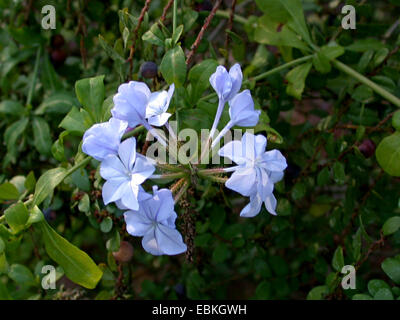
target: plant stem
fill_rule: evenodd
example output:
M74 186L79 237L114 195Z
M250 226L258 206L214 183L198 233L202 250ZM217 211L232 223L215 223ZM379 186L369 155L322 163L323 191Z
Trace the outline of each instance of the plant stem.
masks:
M186 192L189 187L189 182L186 180L181 188L176 195L174 199L174 203L176 204L182 197Z
M125 140L133 136L135 136L145 129L144 126L141 125L132 130L128 132L123 135L122 140Z
M68 176L78 169L85 166L89 163L92 158L93 157L87 156L81 161L77 163L67 171L66 176L66 177Z
M39 65L42 47L40 45L39 48L37 50L34 68L33 75L33 77L28 94L27 100L26 103L27 106L30 106L31 104L32 99L36 84L36 80L37 78Z
M216 12L216 16L223 18L229 19L230 17L230 13L229 11L221 10L217 10ZM239 15L235 14L234 13L233 19L234 21L242 24L246 24L247 23L247 19Z
M165 174L151 175L149 179L155 180L172 179L176 179L181 178L187 175L187 173L185 172L181 172L177 173L171 173Z
M173 7L173 33L175 33L177 21L177 4L178 0L174 0Z
M251 78L243 83L246 83L252 81L256 81L256 82L269 76L279 72L296 65L307 61L313 58L313 55L309 55L301 58L299 58L285 64L270 70L266 72L252 78Z
M3 223L5 220L5 215L1 215L3 216L0 216L0 223Z
M400 99L389 92L364 76L348 66L337 60L333 60L332 62L335 67L340 70L347 74L356 79L363 84L368 86L369 87L384 98L398 107L400 107Z

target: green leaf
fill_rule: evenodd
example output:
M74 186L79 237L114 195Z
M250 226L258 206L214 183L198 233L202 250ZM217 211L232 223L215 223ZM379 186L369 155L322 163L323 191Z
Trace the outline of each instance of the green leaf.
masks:
M107 250L113 252L115 252L119 250L120 246L120 236L119 232L115 229L113 232L112 237L107 241L106 246Z
M20 285L25 286L35 286L36 284L35 279L32 273L26 266L19 264L14 264L10 266L10 269L8 275L10 278Z
M164 78L170 86L173 82L176 87L181 87L185 81L186 77L186 73L187 67L186 65L184 52L180 46L177 46L167 51L162 60L160 66L160 70Z
M160 29L157 23L154 23L149 30L143 34L142 39L143 41L148 42L152 44L157 46L164 47L164 45L165 37L163 33Z
M8 152L12 153L13 157L15 156L18 137L19 138L25 130L28 124L29 120L27 117L25 117L15 122L10 126L7 128L4 134L4 140L7 146Z
M22 104L20 102L16 101L9 100L5 100L0 103L0 113L7 114L7 115L11 114L15 115L19 115L24 112L24 108Z
M383 233L385 236L393 234L399 230L400 228L400 216L396 216L388 219L384 224L382 229Z
M344 260L343 251L342 247L339 246L335 251L332 261L332 266L335 270L340 272L342 269L344 265Z
M190 82L192 87L191 94L191 101L194 103L199 99L204 92L210 85L209 78L215 71L218 65L218 62L212 59L207 59L196 65L189 71L188 78Z
M293 20L291 24L292 29L296 31L308 44L312 44L312 43L308 29L304 17L302 4L300 0L279 0L280 4L285 8L290 15Z
M116 61L123 63L125 62L124 58L114 49L109 45L102 35L99 35L98 38L99 38L99 42L101 46L109 57L113 60ZM129 32L128 30L128 34L129 36Z
M370 296L366 294L355 294L352 298L352 300L372 300L374 299Z
M64 137L68 135L69 133L69 131L63 131L59 136L59 137L53 144L51 148L51 151L55 159L61 162L65 160L64 143Z
M103 81L105 76L103 75L95 77L78 80L75 84L75 89L77 97L79 101L84 108L91 116L94 122L100 122L102 118L102 106L105 96L105 90Z
M389 289L390 288L388 284L384 281L379 279L373 279L368 282L368 289L369 293L373 296L375 296L378 291L385 288Z
M45 220L36 224L40 228L45 245L46 250L49 256L62 267L67 277L74 282L88 289L94 289L101 278L103 273L101 270L86 253L70 243L51 228Z
M389 258L385 259L381 265L381 266L383 270L396 284L400 284L400 258Z
M30 171L25 180L24 185L27 191L32 191L34 188L36 183L36 179L33 171Z
M56 72L47 54L45 54L42 59L41 72L40 71L42 85L47 89L49 89L53 92L57 90L59 90L63 88L63 84L61 79L60 77Z
M0 281L0 300L12 300L12 298L9 294L7 288L3 283L4 282ZM1 257L0 255L0 259L1 261Z
M376 149L376 157L379 164L385 172L392 176L400 177L400 132L397 132L383 139Z
M271 289L271 282L267 281L262 281L257 287L255 293L256 298L258 299L265 300L270 299Z
M62 121L59 126L63 128L69 132L70 133L75 135L82 136L86 130L88 128L91 126L92 122L87 112L83 109L79 110L75 107L74 106L71 110L65 117Z
M5 243L1 237L0 238L0 256L4 251L6 246Z
M400 131L400 111L398 111L394 113L392 120L392 126L396 129L394 130Z
M113 226L113 221L110 217L106 217L100 224L100 229L103 233L107 233L110 232Z
M318 53L314 54L313 60L313 64L316 70L321 73L324 74L329 73L331 70L331 65L328 58L321 52L316 52Z
M184 28L184 26L183 25L179 25L176 29L174 33L172 35L172 41L173 45L176 45L178 42L183 32Z
M321 53L330 60L336 59L345 53L345 49L342 47L338 45L334 44L335 45L331 45L323 46L321 49Z
M345 178L346 178L344 166L343 164L337 161L333 166L333 176L334 180L337 184L342 185L345 183Z
M394 300L393 294L392 293L390 289L386 288L382 289L381 289L375 294L374 299L375 300Z
M33 138L35 147L39 152L40 153L44 155L50 155L51 153L51 147L52 143L49 125L47 123L43 118L38 117L34 117L32 122L33 134Z
M271 45L276 46L284 46L297 48L303 50L309 50L306 44L298 38L297 34L289 28L286 24L282 26L282 24L278 22L271 20L268 15L264 15L258 19L254 33L254 40L259 43ZM276 31L279 30L279 32Z
M357 101L361 103L365 103L366 104L372 102L372 101L374 97L374 93L372 89L368 86L364 85L361 85L357 87L352 94L352 98Z
M305 81L311 69L312 65L311 61L310 63L306 63L298 66L293 69L286 75L286 79L287 79L289 83L286 90L288 94L300 100L305 87Z
M34 113L37 115L41 115L45 113L52 114L65 114L69 112L74 105L75 107L78 103L77 99L69 93L63 92L55 92L46 98L39 106Z
M323 300L326 295L328 295L329 291L329 290L328 286L324 285L322 286L318 286L314 288L309 292L307 296L307 300Z
M295 200L299 200L305 196L306 194L306 187L303 183L299 182L295 184L292 190L291 195L294 201Z
M330 180L330 172L328 168L326 167L319 172L319 173L317 177L317 182L318 186L323 186L327 184Z
M10 207L4 212L6 221L14 233L18 233L20 231L24 229L29 217L29 212L25 205L25 204L20 201L14 205Z
M54 189L57 185L63 181L67 174L67 170L64 168L55 168L47 171L39 178L37 182L33 199L33 205L38 205L53 193Z
M0 200L15 200L19 198L19 192L15 186L12 183L6 182L0 185Z

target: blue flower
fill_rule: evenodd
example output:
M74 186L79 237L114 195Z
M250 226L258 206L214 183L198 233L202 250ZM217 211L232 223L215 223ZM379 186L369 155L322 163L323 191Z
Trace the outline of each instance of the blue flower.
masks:
M118 119L123 120L128 122L129 127L133 128L142 123L145 122L146 112L146 107L150 98L151 94L150 90L146 84L142 82L130 81L129 83L125 83L120 85L118 89L118 93L113 97L114 106L111 112L113 117Z
M235 126L248 127L252 127L257 125L261 111L254 109L254 103L249 90L245 90L238 94L232 99L229 102L230 107L229 110L230 120L217 137L213 140L212 149L219 141L231 128Z
M142 237L142 245L144 250L154 255L175 255L185 252L187 248L178 230L176 229L175 222L177 215L174 210L174 202L171 191L167 189L158 190L155 186L154 191L154 195L151 199L141 202L138 210L127 211L124 215L128 233L134 236Z
M283 173L287 166L285 157L277 150L265 151L267 144L267 139L261 135L254 136L253 134L245 133L240 141L234 141L230 142L223 147L218 152L220 156L227 157L239 165L238 166L227 169L226 172L235 171L226 183L226 187L250 198L250 202L242 211L240 215L244 217L252 217L256 215L260 212L262 204L264 201L267 211L276 216L276 200L273 194L274 184L282 179Z
M169 106L172 96L174 92L174 84L172 84L169 89L168 92L166 91L155 92L151 94L148 104L146 108L146 117L150 125L157 126L163 126L168 120L171 114L166 112Z
M83 137L82 150L85 153L100 161L104 160L108 155L113 154L117 154L121 139L124 133L127 128L127 122L112 118L108 122L100 123L94 125L86 131Z
M149 159L141 155L136 153L136 142L135 138L130 138L121 143L118 149L118 155L110 155L103 160L100 169L100 174L106 181L103 186L102 192L103 200L106 205L112 202L117 202L120 207L135 210L139 209L139 202L142 198L141 194L143 191L140 186L146 179L150 177L155 170L155 168Z
M224 66L218 66L215 73L211 75L209 80L212 86L216 92L220 100L226 102L232 99L239 91L241 87L243 77L241 69L239 64L234 64L231 68L228 73Z

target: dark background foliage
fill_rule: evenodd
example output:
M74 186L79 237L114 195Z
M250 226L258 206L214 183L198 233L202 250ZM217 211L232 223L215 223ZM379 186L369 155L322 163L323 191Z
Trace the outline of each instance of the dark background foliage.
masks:
M69 280L62 267L57 267L57 290L43 290L40 285L42 265L58 265L50 258L42 231L34 225L24 227L0 220L0 298L25 299L186 299L210 298L271 299L397 299L400 295L400 240L400 218L399 149L399 116L396 105L321 56L314 56L308 73L302 75L299 69L283 69L264 77L256 77L285 63L311 54L294 44L293 36L284 34L292 20L278 8L273 17L268 5L274 1L223 1L200 41L195 41L215 2L178 0L177 25L184 25L183 33L176 40L181 46L169 46L168 39L172 37L172 7L168 11L161 27L154 23L159 20L168 1L95 0L83 1L22 1L0 0L0 123L1 145L0 204L2 213L16 202L29 200L35 188L36 181L45 171L56 167L68 169L83 156L79 151L82 134L92 123L78 108L82 103L75 96L75 81L104 74L104 98L102 120L106 120L118 85L129 79L146 81L153 90L160 90L170 79L183 85L178 87L171 109L179 114L179 126L199 129L210 127L216 108L215 98L209 96L208 77L218 64L240 63L258 108L263 110L261 121L255 130L269 137L268 149L279 148L289 162L284 179L276 187L278 217L269 215L264 207L259 215L251 219L240 218L239 213L248 200L217 184L201 181L191 187L187 198L176 207L179 216L178 225L189 247L187 255L154 257L143 251L139 239L126 234L120 212L113 206L105 207L101 199L101 181L93 161L68 176L39 206L50 226L70 242L88 254L105 273L95 289L86 289ZM337 59L400 98L399 1L340 1L302 0L311 42L320 48L333 41L345 49ZM341 29L341 8L345 3L355 5L357 13L357 30ZM343 290L340 285L342 266L355 265L357 272L357 290ZM53 3L57 14L57 30L41 29L41 7ZM393 163L385 165L377 161L376 148L387 136L395 139L379 156L384 159L394 156ZM182 48L182 52L175 52L181 67L164 60L169 48ZM116 256L120 241L129 249ZM142 22L139 17L143 7L150 4ZM190 56L193 43L196 47L186 69L185 58ZM232 3L238 16L230 22ZM144 133L136 136L143 147ZM122 262L127 254L130 262ZM281 36L277 41L271 34ZM155 65L143 64L151 60Z

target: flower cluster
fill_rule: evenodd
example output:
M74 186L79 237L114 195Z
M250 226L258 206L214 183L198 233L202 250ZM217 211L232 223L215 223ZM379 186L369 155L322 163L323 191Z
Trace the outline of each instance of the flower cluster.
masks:
M175 185L186 186L190 184L189 176L197 173L206 178L213 174L234 172L225 183L226 187L250 198L249 204L244 207L240 215L244 217L253 217L260 212L263 202L268 212L275 215L276 200L273 194L274 184L282 179L284 170L287 166L285 157L277 150L266 151L267 140L264 136L245 133L242 139L229 142L218 151L219 156L231 159L237 165L229 168L204 170L196 169L186 176L187 168L178 165L173 175L153 175L159 165L156 161L136 152L136 141L134 137L123 139L123 135L139 125L144 127L168 150L167 141L157 133L154 127L166 127L175 139L176 135L167 122L172 115L167 112L174 92L174 84L166 91L152 92L144 82L131 81L120 86L113 100L114 106L111 111L112 117L108 122L96 124L86 131L83 138L82 151L101 162L100 175L105 181L102 191L103 200L106 205L113 202L123 211L128 233L134 236L142 237L142 246L148 252L154 255L172 255L179 254L188 250L175 224L177 215L173 207L179 196L187 190L182 187L174 199L171 190L176 188L158 190L158 186L153 186L153 194L148 194L141 185L149 178L154 180L168 176L181 179ZM240 65L236 64L228 71L222 66L218 66L216 72L210 76L210 82L217 94L219 102L215 118L203 151L214 148L230 129L235 126L246 127L254 127L259 122L260 110L255 110L250 90L239 92L242 85L243 76ZM230 120L218 135L214 138L224 107L228 102ZM182 169L182 174L176 172Z
M128 233L134 236L143 236L143 248L148 252L155 255L165 254L170 255L178 254L186 251L186 246L183 242L182 237L175 227L176 216L172 194L168 189L155 190L153 195L148 194L142 187L143 182L152 176L156 168L152 160L136 152L136 141L134 137L121 141L124 133L140 124L155 135L161 143L166 144L157 134L152 126L163 126L171 115L166 112L174 91L173 84L168 92L164 91L151 93L146 84L141 82L132 81L127 84L122 84L114 98L114 107L111 112L113 117L107 122L94 125L86 131L83 138L82 151L100 161L100 176L106 180L102 189L102 195L105 205L114 202L121 210L127 210L124 215Z

